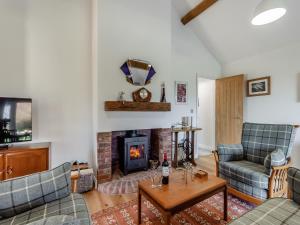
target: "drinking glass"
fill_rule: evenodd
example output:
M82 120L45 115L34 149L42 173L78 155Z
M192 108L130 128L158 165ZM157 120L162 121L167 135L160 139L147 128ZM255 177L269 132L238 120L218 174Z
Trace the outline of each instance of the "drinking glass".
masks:
M184 162L183 165L185 169L185 173L184 174L186 183L187 185L188 179L188 173L190 173L191 177L191 181L195 180L193 178L193 167L192 163L188 162Z
M162 185L162 166L159 166L159 164L155 171L155 175L153 180L154 182L154 186L157 187L161 187Z
M152 183L151 187L154 188L158 187L156 185L156 181L155 183L156 179L155 179L157 176L157 169L159 165L159 161L157 160L149 160L150 164L151 176Z

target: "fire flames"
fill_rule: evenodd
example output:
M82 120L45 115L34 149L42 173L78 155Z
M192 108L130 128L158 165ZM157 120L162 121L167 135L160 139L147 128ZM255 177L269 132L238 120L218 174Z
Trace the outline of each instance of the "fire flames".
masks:
M141 154L141 153L140 149L135 146L131 146L130 149L130 158L132 159L136 159L140 158Z

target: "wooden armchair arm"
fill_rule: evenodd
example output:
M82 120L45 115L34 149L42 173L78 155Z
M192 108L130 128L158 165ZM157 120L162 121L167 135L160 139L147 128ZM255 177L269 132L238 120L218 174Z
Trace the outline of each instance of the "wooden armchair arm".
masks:
M287 175L288 169L291 165L291 161L289 160L287 164L282 166L276 166L272 167L272 173L269 179L269 198L280 197L286 197L287 193L287 188L288 190L287 183Z
M212 152L214 156L215 162L216 175L218 178L219 174L219 156L217 151L215 150L216 151L212 151Z
M291 162L289 162L285 165L281 166L273 166L272 169L273 172L272 173L273 175L274 171L282 170L286 170L291 166Z
M216 162L219 162L219 158L218 153L215 149L214 151L212 151L213 154Z

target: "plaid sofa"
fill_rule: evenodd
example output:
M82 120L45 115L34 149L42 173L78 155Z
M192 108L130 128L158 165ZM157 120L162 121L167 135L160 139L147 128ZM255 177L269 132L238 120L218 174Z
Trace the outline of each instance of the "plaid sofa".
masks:
M300 224L300 170L295 168L290 168L288 171L288 180L289 190L291 195L291 199L280 198L276 198L270 199L264 202L264 203L253 210L247 213L240 218L233 221L230 225L246 225L250 224L261 225L272 224L277 225L275 224L282 225L295 225Z
M70 186L71 182L70 178L71 170L71 163L66 163L52 170L5 181L0 183L0 225L17 225L26 224L37 225L41 224L62 225L90 225L90 217L84 200L82 196L78 194L71 194Z
M241 192L261 200L264 200L268 198L269 181L270 174L270 162L269 155L276 150L280 149L285 158L283 161L284 165L291 154L295 135L295 130L293 125L284 125L248 123L243 123L242 139L241 144L227 145L223 144L218 146L217 153L219 157L218 170L219 176L225 179L231 187ZM264 164L265 158L269 165L267 169Z

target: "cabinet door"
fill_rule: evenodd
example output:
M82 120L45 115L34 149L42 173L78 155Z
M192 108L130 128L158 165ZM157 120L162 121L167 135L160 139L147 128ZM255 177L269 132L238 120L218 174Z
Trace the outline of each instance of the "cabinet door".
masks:
M4 167L5 169L4 164L4 154L0 154L0 181L4 179Z
M21 176L43 171L48 169L48 149L44 148L42 149L26 150L17 150L5 153L5 169L6 167L5 179L8 179Z

